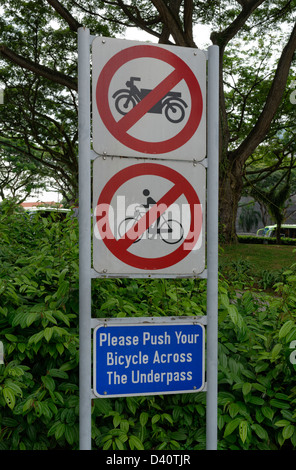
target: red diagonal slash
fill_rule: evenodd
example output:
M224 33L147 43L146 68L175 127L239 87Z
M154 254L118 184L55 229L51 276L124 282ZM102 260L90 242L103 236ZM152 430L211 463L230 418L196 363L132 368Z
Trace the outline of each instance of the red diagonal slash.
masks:
M116 243L118 244L118 249L123 250L127 250L135 241L138 238L168 209L168 207L176 201L183 193L183 189L178 186L179 185L174 185L161 199L138 220L134 226L129 229Z
M133 108L122 118L118 122L119 125L122 132L126 132L138 121L157 103L171 90L183 79L183 69L176 69L169 75L152 90Z

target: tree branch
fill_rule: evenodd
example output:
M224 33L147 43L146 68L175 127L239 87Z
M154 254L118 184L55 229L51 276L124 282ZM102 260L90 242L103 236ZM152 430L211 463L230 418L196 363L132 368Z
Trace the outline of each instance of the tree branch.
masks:
M61 5L61 3L57 0L47 0L47 1L56 11L68 24L71 30L75 32L79 29L78 28L82 26L70 13L65 7Z
M240 2L243 6L242 10L233 22L224 30L220 32L212 32L210 38L214 44L219 45L224 52L225 47L229 41L233 38L244 25L253 12L255 10L266 0L250 0L248 1Z
M77 91L77 82L70 77L60 72L39 64L21 56L16 53L6 46L0 43L0 53L3 58L7 59L17 65L23 68L31 71L38 76L42 76L53 82L58 83L70 89Z
M282 99L285 88L290 67L296 47L296 24L295 24L290 36L289 40L282 52L272 84L266 99L265 105L255 125L249 134L239 147L234 151L230 153L231 157L234 159L238 158L242 161L246 160L263 140L268 131Z
M193 36L193 1L191 0L184 0L184 28L185 34L187 38L188 43L194 45Z
M151 1L159 13L165 26L167 27L174 39L177 45L185 47L189 45L186 41L182 29L178 16L179 15L173 14L172 10L168 6L163 0L151 0Z

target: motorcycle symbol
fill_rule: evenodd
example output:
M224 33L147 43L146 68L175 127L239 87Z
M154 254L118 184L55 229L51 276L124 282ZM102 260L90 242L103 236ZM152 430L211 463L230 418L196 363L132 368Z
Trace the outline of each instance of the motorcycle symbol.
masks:
M150 93L151 89L140 89L135 85L134 81L141 81L141 77L131 77L126 83L127 89L120 89L115 92L112 97L115 99L115 108L120 114L125 115L145 97ZM163 109L166 118L172 123L179 123L185 118L185 109L188 107L184 100L181 99L181 93L177 92L169 92L147 112L149 113L162 114Z

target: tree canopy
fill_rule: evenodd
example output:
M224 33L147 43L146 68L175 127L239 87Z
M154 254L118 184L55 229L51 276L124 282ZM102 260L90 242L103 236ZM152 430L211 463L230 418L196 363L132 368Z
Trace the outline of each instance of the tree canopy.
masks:
M233 240L235 236L235 224L237 207L244 186L246 171L253 171L249 164L261 145L265 145L283 129L291 136L294 127L293 116L295 109L289 98L291 93L290 84L294 77L296 38L295 12L296 0L209 0L205 1L183 0L124 1L120 0L99 1L93 0L39 0L35 1L1 0L0 5L3 10L0 41L1 78L6 84L6 105L1 107L1 138L9 139L13 147L16 138L24 143L21 147L29 157L45 166L51 175L55 174L64 192L70 200L77 196L77 81L76 73L77 55L76 32L81 25L89 27L92 34L109 36L121 33L128 27L138 28L148 33L160 43L196 48L195 38L199 30L198 25L208 25L211 29L210 41L220 47L220 216L221 230L225 240Z

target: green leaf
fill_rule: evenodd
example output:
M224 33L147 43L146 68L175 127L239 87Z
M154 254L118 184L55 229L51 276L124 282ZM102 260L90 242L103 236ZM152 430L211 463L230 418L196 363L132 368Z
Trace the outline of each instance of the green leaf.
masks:
M244 395L246 395L250 393L252 388L252 384L247 382L243 384L242 391Z
M120 439L116 438L115 439L115 443L118 449L120 450L124 450L124 445Z
M52 327L50 328L48 327L44 329L44 338L45 338L47 342L49 342L52 336L53 332L53 328Z
M59 422L55 430L55 437L57 440L60 439L65 432L66 427L64 423Z
M239 434L241 439L243 443L245 442L247 437L248 429L249 426L247 421L244 420L240 422L239 427Z
M33 323L40 318L40 314L37 312L31 312L27 314L26 319L26 325L29 326Z
M6 403L10 409L13 409L15 405L15 395L12 389L8 387L4 387L3 390L3 395Z
M23 393L22 394L22 390L18 384L14 382L10 379L7 379L5 382L5 386L6 386L12 390L14 394L19 396L22 397Z
M56 348L60 355L62 355L64 351L64 347L62 343L57 343L56 346Z
M67 425L65 428L65 437L68 443L71 445L74 443L76 436L75 428L72 424L71 426Z
M290 424L290 421L283 419L281 420L277 420L279 421L275 422L275 425L279 427L285 427Z
M238 322L238 312L236 307L234 306L236 305L229 305L227 309L229 315L232 321L236 326Z
M270 420L272 420L274 415L274 411L268 406L262 406L262 409L261 410L263 415Z
M268 434L264 428L258 424L256 424L256 423L252 425L252 428L260 439L265 440L269 439L268 438Z
M285 337L295 325L295 323L291 320L289 320L284 323L284 325L280 328L279 335L279 339L281 339Z
M32 408L34 401L34 399L32 398L28 398L23 406L23 412L27 411L31 408Z
M232 434L234 430L238 427L241 421L241 418L237 418L231 421L226 425L224 433L224 437L226 437L231 434Z
M282 349L282 344L278 344L280 343L276 344L273 348L271 352L271 359L274 360L276 359Z
M48 375L52 376L50 377L55 377L63 379L68 379L69 376L68 375L65 371L58 369L51 369L48 371Z
M55 310L57 311L54 311L54 316L65 323L68 326L70 326L70 323L68 317L59 310Z
M25 343L18 343L17 346L20 352L22 353L26 350L27 346Z
M173 420L171 416L169 414L165 413L163 413L162 416L163 419L165 419L172 424L173 424Z
M233 418L238 414L239 410L239 405L236 403L231 403L228 410L229 412L229 416L230 414L231 418Z
M138 450L144 450L144 448L143 444L140 440L139 438L134 435L131 435L129 438L129 443L131 450L134 450L136 448Z
M222 293L220 296L220 298L221 302L224 307L228 308L230 304L228 295L226 293Z
M161 450L166 448L167 444L167 442L165 441L161 443L157 448L157 450Z
M277 399L271 399L270 402L271 405L277 408L284 409L288 409L290 408L290 404L286 402L281 401Z
M275 396L275 398L282 400L290 401L290 397L286 394L282 393L276 393Z
M148 414L147 412L142 412L140 415L140 423L143 428L146 424L148 420L149 415Z
M255 396L251 396L248 401L250 403L254 403L252 404L258 405L260 406L264 404L264 399L260 397Z
M120 421L120 430L124 432L124 433L128 433L129 429L129 421L125 419L124 419Z
M34 343L36 344L37 343L42 339L44 335L44 331L43 330L35 334L30 337L28 342L29 344Z
M11 418L7 417L3 417L2 419L2 423L1 424L6 427L15 427L19 425L18 420Z
M160 417L160 416L161 415L157 414L153 416L151 421L152 423L153 424L154 424L159 421Z
M6 339L11 342L17 342L18 339L17 336L10 334L5 334Z
M121 416L118 414L116 414L113 418L113 425L115 428L120 424L121 420Z
M55 389L55 383L53 379L53 378L48 375L44 376L42 376L41 379L45 387L51 392L53 392Z
M175 431L171 433L171 438L178 441L181 440L186 440L187 438L187 434L183 431Z
M291 438L294 432L295 427L292 425L290 424L288 425L283 429L282 434L284 438L284 439L288 439Z
M111 447L113 442L112 437L110 438L105 442L103 446L103 450L107 450Z

